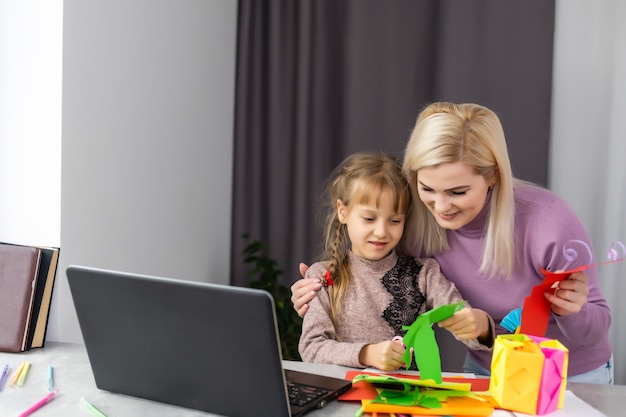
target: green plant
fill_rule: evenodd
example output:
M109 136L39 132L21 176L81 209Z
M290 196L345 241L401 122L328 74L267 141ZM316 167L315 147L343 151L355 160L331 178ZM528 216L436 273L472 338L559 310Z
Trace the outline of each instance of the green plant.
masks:
M267 244L257 240L250 240L249 234L245 233L241 237L249 242L243 250L244 258L244 262L252 265L253 267L249 274L254 275L257 279L249 283L249 287L265 290L271 294L274 299L278 326L279 330L282 354L284 360L301 360L298 351L298 343L301 332L301 319L293 308L291 301L291 292L289 288L279 283L277 278L284 272L278 268L276 261L267 255Z

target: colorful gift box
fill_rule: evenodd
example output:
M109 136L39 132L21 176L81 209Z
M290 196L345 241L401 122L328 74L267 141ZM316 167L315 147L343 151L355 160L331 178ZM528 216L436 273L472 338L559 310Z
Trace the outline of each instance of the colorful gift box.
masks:
M568 361L568 350L557 340L548 339L520 334L499 335L495 341L491 366L490 392L493 398L500 407L507 410L522 412L528 414L538 414L542 415L562 407L565 392Z

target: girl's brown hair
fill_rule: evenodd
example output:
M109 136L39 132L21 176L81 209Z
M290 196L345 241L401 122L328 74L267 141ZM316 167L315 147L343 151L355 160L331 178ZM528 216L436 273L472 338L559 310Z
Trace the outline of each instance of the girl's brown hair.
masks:
M348 256L351 246L346 226L340 222L337 209L337 202L340 201L350 210L353 204L364 204L374 202L378 205L383 192L390 192L395 202L394 209L397 213L408 214L411 198L408 183L402 172L402 165L396 158L382 153L357 153L348 157L332 172L325 185L325 201L323 207L325 230L324 248L320 257L321 260L329 261L329 267L330 275L334 281L329 290L331 309L331 319L335 322L340 310L341 301L348 287L351 274ZM404 253L406 249L403 244L404 237L397 248L400 253Z

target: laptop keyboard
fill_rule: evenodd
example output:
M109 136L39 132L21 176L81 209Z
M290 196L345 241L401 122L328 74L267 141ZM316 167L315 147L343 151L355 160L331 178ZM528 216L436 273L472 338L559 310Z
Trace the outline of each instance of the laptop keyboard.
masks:
M303 407L307 405L307 404L328 393L329 391L325 389L296 383L289 381L288 380L287 385L290 403L292 405Z

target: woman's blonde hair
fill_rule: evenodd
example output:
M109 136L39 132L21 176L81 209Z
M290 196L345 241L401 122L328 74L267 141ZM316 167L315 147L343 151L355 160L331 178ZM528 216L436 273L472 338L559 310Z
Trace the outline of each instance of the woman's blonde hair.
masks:
M514 182L503 129L500 120L494 112L485 107L473 103L459 104L439 102L427 105L419 115L405 150L403 170L409 182L414 203L410 227L415 231L408 236L413 241L406 243L413 245L422 256L433 256L448 248L446 229L442 228L418 196L417 174L420 169L447 163L462 162L472 167L474 173L482 176L488 181L495 179L487 213L488 219L486 227L480 272L490 277L498 273L509 277L515 263L514 225Z
M348 255L351 248L351 244L345 224L341 223L338 216L337 203L339 199L350 211L354 204L374 203L379 206L382 193L390 192L394 200L394 210L400 214L408 214L411 198L407 181L402 172L402 165L396 158L380 153L356 153L346 158L331 174L325 184L325 201L322 208L325 227L324 249L320 257L321 260L329 261L329 271L334 283L328 289L331 307L331 319L335 322L340 310L341 301L348 287L351 274ZM396 249L402 254L403 238Z

